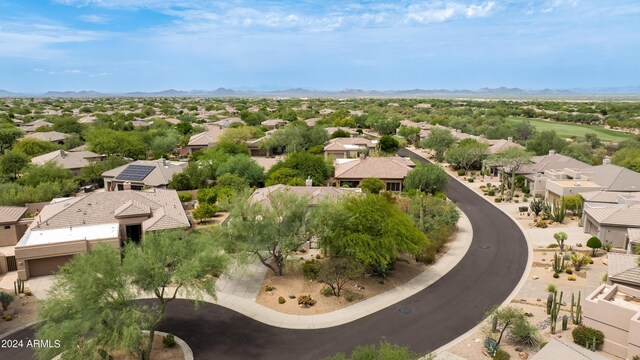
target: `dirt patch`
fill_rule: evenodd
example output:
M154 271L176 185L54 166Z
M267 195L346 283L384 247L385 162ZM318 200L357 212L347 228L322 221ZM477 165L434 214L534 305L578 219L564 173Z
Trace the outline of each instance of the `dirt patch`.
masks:
M41 302L34 296L26 296L22 293L20 296L16 296L15 300L9 305L8 311L14 313L13 317L11 321L6 321L0 317L0 334L2 334L15 329L19 327L36 321L38 310ZM7 293L14 294L14 289L0 289L2 291Z
M424 264L418 263L409 256L406 256L397 261L390 276L385 281L372 277L362 277L347 283L343 289L340 297L330 296L325 296L320 293L325 284L305 279L300 268L293 269L281 277L274 276L271 271L267 272L260 291L256 299L257 303L282 313L298 315L309 315L326 313L343 308L392 289L409 281L427 269ZM309 295L317 301L315 305L308 308L301 308L295 299L290 298L290 295L296 296L303 295ZM356 297L352 302L348 302L345 295L350 292ZM280 295L287 301L283 304L278 304ZM267 285L273 287L272 291L264 291Z
M154 341L152 346L152 350L150 358L156 360L184 360L184 354L181 348L178 344L170 348L165 346L162 341L163 337L162 335L157 335L157 333L154 337ZM138 357L119 351L115 351L110 354L114 360L138 360Z

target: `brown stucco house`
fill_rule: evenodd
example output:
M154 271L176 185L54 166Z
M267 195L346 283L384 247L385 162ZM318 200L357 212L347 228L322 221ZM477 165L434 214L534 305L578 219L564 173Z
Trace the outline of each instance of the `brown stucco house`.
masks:
M190 154L198 150L214 146L218 141L219 137L221 136L225 129L225 128L219 125L207 125L205 131L191 136L188 143L185 148L187 149Z
M73 151L58 150L35 157L31 159L31 163L37 165L44 165L48 163L52 163L64 169L70 170L74 176L78 176L83 168L95 162L104 161L107 156L88 151Z
M7 206L0 206L0 247L15 245L26 230L27 225L19 225L20 221L25 215L27 211L27 207Z
M15 247L15 254L19 278L24 279L53 273L76 254L83 253L103 244L119 248L128 240L139 242L146 232L191 227L190 223L175 190L152 189L144 191L97 192L78 197L63 199L45 206L32 223Z
M412 161L407 158L397 157L366 157L362 154L359 158L353 159L335 159L335 166L334 177L329 180L329 185L340 187L346 186L351 187L357 187L363 179L371 177L380 179L385 182L387 191L401 191L404 180L408 173L416 166Z
M174 174L182 172L188 166L188 162L170 161L162 158L157 160L139 160L107 171L102 174L104 181L104 186L107 191L132 190L141 190L149 187L165 189L171 181Z
M359 137L352 137L348 138L335 138L328 141L324 148L325 157L332 156L335 158L354 158L362 154L368 154L376 149L376 143L368 139Z
M24 138L31 138L43 141L45 141L57 144L62 145L68 136L67 134L59 132L53 131L48 132L35 132L24 136Z

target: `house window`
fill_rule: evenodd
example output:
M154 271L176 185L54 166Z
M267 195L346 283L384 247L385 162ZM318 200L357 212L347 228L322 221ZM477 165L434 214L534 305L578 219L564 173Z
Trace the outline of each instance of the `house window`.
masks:
M10 225L6 225L5 224L4 229L7 230L11 229L11 226Z
M126 238L128 241L132 241L137 244L139 244L142 237L142 226L138 224L133 224L135 225L128 225L125 227L126 233Z
M401 189L401 184L398 182L390 182L386 183L386 190L389 191L399 192Z

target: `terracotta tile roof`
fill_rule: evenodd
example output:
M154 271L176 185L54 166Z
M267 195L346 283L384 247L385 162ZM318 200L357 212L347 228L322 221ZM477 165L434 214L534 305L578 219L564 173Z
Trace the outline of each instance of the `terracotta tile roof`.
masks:
M151 216L142 223L143 230L147 231L186 227L191 226L175 190L153 189L146 191L134 191L130 190L109 192L97 192L51 204L45 206L30 228L49 229L78 226L117 223L117 218L124 215L133 216L135 212L140 212L141 216ZM148 209L147 214L141 213Z
M6 206L0 206L0 224L8 224L17 222L22 216L26 213L27 209L26 207Z
M95 160L99 160L102 156L93 152L87 151L71 151L58 150L32 158L31 163L38 165L44 165L47 163L52 162L65 169L79 169L85 167Z
M399 157L367 157L363 159L350 159L344 162L336 162L335 169L335 179L363 179L369 177L373 177L383 179L404 179L414 165L410 160Z

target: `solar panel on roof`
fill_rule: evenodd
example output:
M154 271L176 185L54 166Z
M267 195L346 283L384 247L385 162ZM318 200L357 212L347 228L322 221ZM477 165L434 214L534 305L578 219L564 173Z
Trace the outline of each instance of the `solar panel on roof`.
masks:
M130 165L119 174L114 178L118 180L136 181L140 181L144 180L155 167L146 165Z

